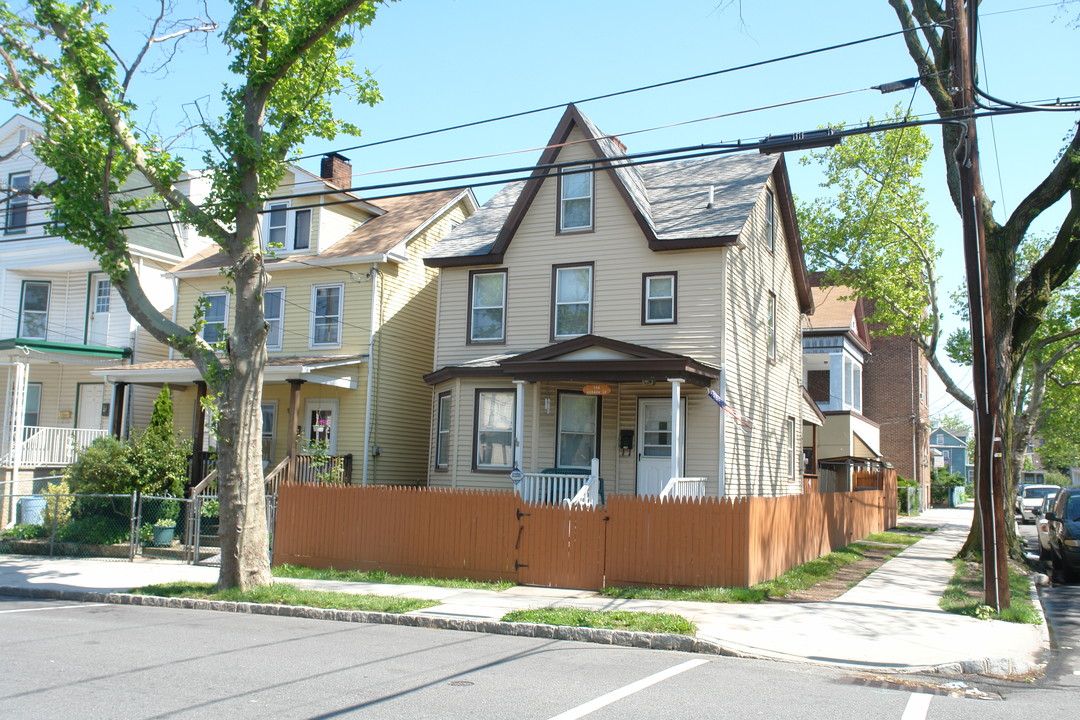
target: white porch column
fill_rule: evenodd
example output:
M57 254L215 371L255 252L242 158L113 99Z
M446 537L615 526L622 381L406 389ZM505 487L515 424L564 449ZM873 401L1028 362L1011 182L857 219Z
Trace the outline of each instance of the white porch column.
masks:
M526 381L522 380L513 380L515 387L515 408L514 431L514 440L513 457L514 467L520 470L522 468L523 458L524 414L525 385Z
M12 480L18 480L23 451L25 410L27 386L29 379L29 371L28 364L17 359L14 363L15 367L12 402L11 443Z
M681 384L685 381L680 378L669 378L668 381L671 385L671 400L672 434L671 457L671 478L680 477L682 439L683 429L681 425Z

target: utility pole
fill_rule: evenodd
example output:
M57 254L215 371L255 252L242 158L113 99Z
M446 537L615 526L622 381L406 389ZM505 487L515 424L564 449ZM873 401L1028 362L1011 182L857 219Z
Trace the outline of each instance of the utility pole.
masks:
M968 117L961 119L966 128L963 140L956 149L956 162L959 171L962 221L973 355L973 386L977 465L976 491L981 523L985 604L997 610L1010 605L1007 564L1007 542L1005 524L1004 469L999 408L1001 395L998 349L993 346L994 323L993 310L990 302L985 223L975 118ZM957 113L969 116L974 110L974 66L972 32L963 0L949 0L948 9L951 49L954 57L953 96Z

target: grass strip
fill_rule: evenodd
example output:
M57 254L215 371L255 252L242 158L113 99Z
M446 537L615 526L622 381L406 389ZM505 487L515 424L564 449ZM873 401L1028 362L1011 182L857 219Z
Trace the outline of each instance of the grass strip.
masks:
M436 601L408 598L319 591L299 588L285 583L276 583L243 591L235 588L219 591L211 583L173 582L146 586L130 590L134 594L268 604L275 604L329 609L354 610L400 614L440 604Z
M924 535L915 535L897 531L887 531L872 534L864 538L861 542L887 543L908 546L912 545L923 539Z
M515 611L504 615L502 620L508 622L521 622L538 624L673 634L695 636L697 631L696 625L683 617L672 614L624 611L602 611L573 608L545 608L539 609Z
M1030 590L1031 583L1028 575L1011 561L1008 568L1011 605L998 612L983 604L983 574L981 562L958 559L953 561L954 573L938 605L947 612L985 619L994 619L1023 624L1041 624L1042 620L1032 601Z
M452 579L395 575L379 570L337 570L333 568L319 569L284 564L271 569L275 577L334 581L433 586L463 589L476 589L502 592L516 585L510 581L485 582L465 579Z

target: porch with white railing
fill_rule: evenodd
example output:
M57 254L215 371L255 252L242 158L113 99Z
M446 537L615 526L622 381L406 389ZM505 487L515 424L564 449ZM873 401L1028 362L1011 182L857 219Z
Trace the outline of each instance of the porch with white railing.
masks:
M592 458L590 474L524 473L517 490L525 502L560 503L567 503L573 506L596 506L601 504L600 491L599 462L598 458Z
M20 467L65 466L73 462L79 452L90 444L95 439L109 434L108 430L33 426L23 426L21 448L11 447L0 461L3 466L12 466L17 457Z
M661 499L693 499L705 497L705 485L706 479L702 477L691 478L685 477L674 477L669 479L665 486L657 496Z

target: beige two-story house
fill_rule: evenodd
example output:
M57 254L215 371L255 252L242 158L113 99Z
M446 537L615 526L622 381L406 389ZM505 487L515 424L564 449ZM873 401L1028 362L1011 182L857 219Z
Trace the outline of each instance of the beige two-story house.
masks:
M290 165L278 189L266 200L260 229L270 278L263 301L268 334L262 401L264 464L268 471L299 455L301 467L291 477L313 479L302 471L305 453L317 442L334 459L335 478L356 484L419 484L426 478L426 440L429 428L430 394L421 377L432 367L438 272L424 265L423 258L454 225L464 221L478 206L470 190L445 190L368 200L351 193L352 170L346 158L334 153L323 158L320 175ZM199 398L207 389L190 360L177 358L101 372L115 381L156 385L167 382L173 391L177 429L192 432L195 446L192 480L197 481L212 471L213 432L206 427ZM221 272L227 258L214 246L169 270L176 283L176 320L184 325L191 323L200 297L206 302L204 338L212 342L226 338L235 317Z
M785 165L781 156L725 155L633 164L619 139L605 135L574 106L568 106L530 179L507 186L430 251L425 262L440 272L435 364L426 379L432 390L430 485L439 487L511 489L523 474L588 473L595 457L606 493L653 495L664 492L674 478L695 478L706 495L782 495L802 492L802 423L820 423L802 391L801 316L813 309Z

